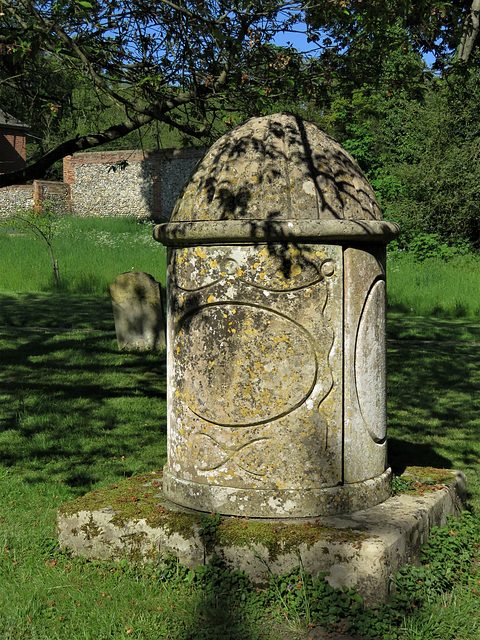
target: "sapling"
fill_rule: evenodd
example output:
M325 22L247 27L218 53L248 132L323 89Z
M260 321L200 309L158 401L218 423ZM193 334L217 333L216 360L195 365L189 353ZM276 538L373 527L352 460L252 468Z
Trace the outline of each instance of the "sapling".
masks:
M60 213L48 203L43 203L39 206L36 206L27 210L20 210L3 221L2 226L11 226L11 222L15 221L15 227L32 233L44 241L48 248L50 257L52 263L55 285L59 286L59 275L58 260L55 259L52 244L54 236L57 230Z

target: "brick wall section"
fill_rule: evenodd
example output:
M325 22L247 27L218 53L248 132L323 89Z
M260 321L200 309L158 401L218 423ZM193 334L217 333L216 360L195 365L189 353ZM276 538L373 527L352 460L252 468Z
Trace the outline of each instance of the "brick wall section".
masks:
M132 216L160 221L165 221L169 219L181 189L196 163L203 157L206 148L197 147L185 149L172 149L149 151L110 151L75 154L64 159L64 182L71 186L71 207L73 215L106 217L115 216Z
M52 208L62 214L70 213L70 187L68 184L46 181L34 181L33 185L18 185L7 187L0 189L0 218L9 216L16 213L37 207L41 207L42 203L46 203Z
M62 215L67 214L71 212L70 189L70 185L64 183L48 181L39 181L41 180L33 182L34 192L34 198L35 206L40 208L45 204Z
M21 169L25 167L26 153L26 141L24 132L18 128L3 126L0 129L0 173L5 173Z

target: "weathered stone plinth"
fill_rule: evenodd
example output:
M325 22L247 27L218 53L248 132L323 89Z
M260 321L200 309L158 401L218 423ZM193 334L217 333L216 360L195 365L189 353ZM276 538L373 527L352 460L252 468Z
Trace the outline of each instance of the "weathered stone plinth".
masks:
M426 543L431 527L445 525L447 515L460 513L465 492L465 476L460 472L416 469L414 473L419 480L417 493L397 495L376 506L353 513L312 519L287 519L283 521L263 519L221 518L211 533L207 549L201 539L201 530L210 517L179 507L166 499L162 492L161 477L154 474L146 474L100 491L96 491L62 506L58 513L57 529L60 546L69 548L76 554L92 558L115 559L126 558L135 561L162 561L168 551L175 554L183 565L193 568L206 563L215 553L230 567L245 571L256 585L266 584L271 573L279 575L289 572L301 563L304 569L315 576L322 572L328 573L327 580L334 587L355 586L367 605L374 605L386 600L394 587L392 576L406 563L415 564L419 562L421 546Z
M385 244L399 233L397 225L383 221L372 190L355 161L336 143L311 124L295 117L282 114L251 121L215 143L186 185L169 224L157 225L153 237L168 246L167 320L168 368L168 461L164 476L165 496L180 505L209 512L256 517L305 517L354 511L382 502L389 496L390 474L386 459L385 284Z

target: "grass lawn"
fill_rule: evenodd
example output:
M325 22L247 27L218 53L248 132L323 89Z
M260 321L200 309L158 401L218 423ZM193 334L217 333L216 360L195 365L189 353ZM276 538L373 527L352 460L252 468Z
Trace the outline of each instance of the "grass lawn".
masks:
M320 624L359 633L365 638L388 640L480 640L480 582L478 550L480 543L480 344L480 318L472 301L438 309L438 296L424 312L430 284L418 298L423 306L414 307L397 296L388 321L389 411L389 457L396 473L411 464L466 470L472 514L436 534L426 552L427 567L408 569L398 577L399 598L392 605L374 612L362 609L353 592L338 593L300 573L273 581L265 590L255 590L245 577L215 566L193 573L172 562L144 567L86 561L57 550L55 534L56 507L92 489L103 487L137 473L161 469L166 456L165 354L118 352L107 285L123 270L146 270L163 282L165 256L161 248L144 240L147 257L127 250L152 231L130 221L126 231L121 221L66 221L58 242L58 256L64 280L59 291L52 292L47 252L40 244L33 264L26 257L35 241L0 234L0 520L0 639L95 640L131 638L184 640L234 638L245 640L291 637L307 637L308 628ZM391 292L401 291L402 268L389 272ZM72 259L67 248L74 239L79 252ZM110 264L107 276L92 265Z

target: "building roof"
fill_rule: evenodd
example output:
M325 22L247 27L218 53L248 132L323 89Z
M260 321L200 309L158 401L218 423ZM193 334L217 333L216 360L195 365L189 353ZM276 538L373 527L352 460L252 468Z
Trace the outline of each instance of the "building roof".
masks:
M27 129L30 127L17 119L1 109L0 110L0 127L19 128L23 129Z

